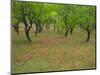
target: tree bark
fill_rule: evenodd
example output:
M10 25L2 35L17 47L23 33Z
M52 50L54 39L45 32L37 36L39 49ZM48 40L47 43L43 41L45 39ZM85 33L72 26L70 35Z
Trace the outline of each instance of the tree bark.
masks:
M19 30L17 29L16 31L19 36Z
M37 20L38 32L41 32L41 25L40 20Z
M35 23L36 27L35 36L37 36L37 33L42 31L43 27L40 22L41 21L36 19L36 22Z
M65 37L69 36L68 35L68 29L66 29L65 33Z
M87 40L85 41L89 42L90 38L90 32L91 31L87 30Z
M13 27L17 34L19 34L19 27L18 26L14 26L13 24Z
M24 17L23 21L25 26L25 33L27 38L29 42L31 42L30 35L29 37L29 32L32 27L32 23L29 24L31 25L28 25L26 19Z
M42 27L40 23L38 25L38 30L39 28L38 32L41 32L42 31Z
M73 32L73 28L70 29L70 33L72 36Z
M89 29L89 24L86 28L82 25L79 26L84 29L86 31L87 35L86 43L87 41L88 43L90 39L91 31Z
M36 37L39 29L38 28L38 23L36 21L36 26L35 35Z
M27 38L30 43L31 41L29 34L29 30L25 30L25 33Z

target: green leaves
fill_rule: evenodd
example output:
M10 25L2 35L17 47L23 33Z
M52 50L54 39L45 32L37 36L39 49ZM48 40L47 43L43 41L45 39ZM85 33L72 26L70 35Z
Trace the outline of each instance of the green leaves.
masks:
M47 25L48 23L48 25L52 24L52 25L56 24L55 25L54 27L58 27L62 30L74 29L76 25L82 25L83 29L90 29L88 30L92 31L94 25L95 28L96 20L96 7L94 6L86 6L66 4L67 5L60 4L56 4L42 3L26 2L12 1L12 23L15 24L21 19L22 19L24 15L25 20L26 19L28 25L31 21L31 23L35 23L38 20L40 24L45 25L43 24Z

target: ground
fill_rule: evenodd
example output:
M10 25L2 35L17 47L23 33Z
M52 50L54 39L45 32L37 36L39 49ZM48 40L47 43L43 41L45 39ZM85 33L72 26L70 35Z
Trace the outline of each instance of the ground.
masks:
M31 30L30 35L32 42L28 42L26 37L25 37L25 32L20 30L20 32L18 36L14 30L12 30L12 71L13 73L34 72L40 72L51 71L68 70L86 69L95 69L96 65L95 52L95 32L92 33L90 40L87 44L86 40L86 36L87 38L86 32L79 29L80 28L75 28L73 35L69 35L69 36L65 38L64 35L60 34L60 36L57 32L49 31L43 31L41 34L40 32L36 38L34 33L35 32Z

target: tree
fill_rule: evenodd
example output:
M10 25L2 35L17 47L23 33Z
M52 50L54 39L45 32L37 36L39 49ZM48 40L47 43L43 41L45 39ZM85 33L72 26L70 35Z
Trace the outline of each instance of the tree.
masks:
M70 25L69 27L70 24L67 23L69 22L71 18L70 19L70 15L72 11L72 6L70 5L63 5L59 7L61 9L58 9L59 13L59 14L62 18L65 26L65 36L66 38L70 29Z
M25 29L25 33L28 40L28 41L32 41L31 40L29 36L29 32L32 27L33 19L33 14L32 16L33 11L31 9L32 4L30 3L22 2L12 1L12 6L13 10L12 8L13 12L13 17L17 19L15 20L17 20L19 24L20 22L24 23ZM14 20L14 19L13 18L13 20ZM18 25L18 24L17 23L17 25Z
M11 17L12 17L11 22L12 26L17 33L18 35L19 33L19 29L20 17L20 12L19 11L15 11L20 7L18 6L17 8L18 3L17 5L17 2L13 2L12 0L12 6L11 4L12 10L13 14L12 12Z
M79 13L78 17L79 15L78 19L79 17L78 21L81 27L81 28L85 30L87 34L87 38L86 41L88 42L90 40L90 36L94 28L93 28L96 24L96 20L95 19L96 15L95 11L96 11L94 6L89 7L91 6L80 6L79 9Z
M25 29L25 33L26 37L28 40L29 41L31 41L31 39L29 35L31 29L34 24L35 26L35 35L36 37L38 33L42 32L42 31L44 27L44 26L48 29L53 26L54 31L56 31L60 34L62 33L66 38L68 35L70 31L71 36L76 25L80 25L83 30L86 31L87 35L87 42L89 41L91 33L92 33L93 29L95 29L96 25L95 27L95 7L93 6L87 6L71 5L61 5L53 4L41 3L27 2L23 2L15 1L13 0L12 3L12 23L13 27L17 33L18 35L19 33L19 28L20 22L24 24Z
M78 13L77 9L77 5L70 5L70 11L69 9L70 13L69 11L67 18L68 16L68 21L66 22L68 22L70 34L72 35L74 29L77 24L77 20L76 22L77 18L77 11Z

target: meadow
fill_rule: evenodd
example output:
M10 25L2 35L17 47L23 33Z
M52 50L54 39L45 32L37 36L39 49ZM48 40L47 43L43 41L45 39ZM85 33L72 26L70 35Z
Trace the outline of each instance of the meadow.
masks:
M70 34L66 37L64 37L64 35L58 33L53 31L45 31L45 30L38 34L37 37L35 37L34 30L30 30L30 32L29 34L32 40L31 42L27 41L24 30L22 29L19 30L20 32L18 36L15 31L12 28L11 34L12 32L12 48L11 46L12 52L12 72L15 73L21 73L34 72L38 72L55 71L71 70L88 69L95 69L96 67L96 54L95 56L96 48L95 31L92 32L90 39L90 41L88 42L85 41L87 36L85 31L81 30L80 28L76 27L74 30L73 34L71 36Z

